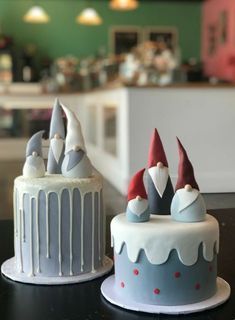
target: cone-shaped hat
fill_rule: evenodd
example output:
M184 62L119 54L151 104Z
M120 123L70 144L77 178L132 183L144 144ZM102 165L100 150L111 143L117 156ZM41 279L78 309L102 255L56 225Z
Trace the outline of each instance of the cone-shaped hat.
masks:
M129 201L136 198L138 196L139 196L144 199L147 199L147 195L144 184L143 180L143 176L145 171L145 169L142 169L133 176L130 182L128 190L128 195L127 200Z
M55 134L59 134L62 139L65 139L65 131L63 119L62 114L62 108L61 106L58 98L57 97L54 103L51 119L50 127L50 131L49 138L51 139L53 138Z
M192 165L183 146L178 138L177 139L178 143L179 155L178 175L178 178L175 190L181 189L185 187L186 183L187 184L191 185L192 188L199 190L199 188L194 176L194 170Z
M166 167L168 167L168 164L165 153L160 136L159 135L157 129L154 129L154 132L153 132L150 144L149 153L148 164L148 168L150 168L156 166L158 162L162 162L162 164Z
M72 150L74 146L78 146L78 149L82 149L85 153L86 151L86 150L83 136L80 123L76 116L75 115L71 110L66 107L62 105L62 107L66 115L67 119L67 134L65 144L65 154Z
M34 134L30 139L27 144L26 151L26 157L31 156L33 152L37 152L38 155L42 157L42 137L44 133L44 130L43 130Z

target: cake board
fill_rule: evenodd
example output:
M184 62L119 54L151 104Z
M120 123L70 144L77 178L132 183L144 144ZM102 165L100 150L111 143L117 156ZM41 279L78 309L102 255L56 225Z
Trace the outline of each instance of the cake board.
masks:
M226 281L219 277L217 277L217 291L215 295L208 299L197 303L177 306L168 306L152 305L140 303L132 301L128 301L120 295L115 291L115 276L113 275L104 280L102 284L101 289L102 294L109 302L122 308L134 311L159 314L159 313L176 315L179 314L187 314L191 313L200 312L217 307L223 303L229 298L231 291L229 284Z
M102 276L108 273L112 269L113 265L113 261L105 255L104 259L103 266L93 272L81 274L82 275L72 276L49 277L41 276L31 276L31 277L24 273L19 273L16 269L15 257L7 260L2 264L1 269L2 274L8 278L14 281L38 285L58 285L78 283L89 281Z

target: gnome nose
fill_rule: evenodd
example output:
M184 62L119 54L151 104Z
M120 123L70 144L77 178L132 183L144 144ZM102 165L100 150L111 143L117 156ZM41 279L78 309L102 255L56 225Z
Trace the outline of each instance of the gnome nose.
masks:
M184 188L185 188L185 190L189 192L192 191L192 186L190 184L186 184Z
M143 200L142 199L139 195L135 198L139 201Z
M162 162L158 162L157 165L158 168L163 168L164 166Z
M39 154L35 151L33 151L32 154L33 157L37 157L38 155Z
M60 139L61 137L57 132L54 136L55 139Z
M72 151L78 152L80 148L79 147L78 145L74 145L72 149L74 150Z

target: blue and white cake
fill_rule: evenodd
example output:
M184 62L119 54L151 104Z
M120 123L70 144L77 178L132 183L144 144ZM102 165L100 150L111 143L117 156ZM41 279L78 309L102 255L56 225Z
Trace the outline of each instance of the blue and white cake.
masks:
M2 266L2 272L11 279L24 282L44 284L56 284L85 281L100 276L110 270L112 266L112 261L105 256L105 217L103 209L102 186L102 176L94 170L87 155L80 124L73 112L60 104L57 99L54 107L50 131L50 143L49 154L46 173L42 150L42 140L43 132L36 133L28 142L26 152L26 159L23 170L23 175L15 179L14 186L14 237L15 257L5 262ZM62 118L62 107L67 117L67 136L65 137Z
M176 187L176 192L171 203L171 214L156 214L146 215L149 210L147 193L143 191L144 185L143 178L144 172L142 170L134 176L130 183L128 197L128 203L126 213L118 215L111 221L111 237L114 250L114 258L115 272L112 293L103 284L103 292L106 297L117 304L135 310L149 311L148 306L162 306L169 307L190 305L205 301L215 295L217 291L217 257L219 249L219 226L217 220L212 216L206 213L205 205L194 176L193 168L182 145L178 139L179 153L178 179ZM159 175L155 179L161 179L155 183L161 187L162 180ZM129 203L135 199L135 205ZM153 192L151 202L154 203ZM144 197L144 206L142 203Z

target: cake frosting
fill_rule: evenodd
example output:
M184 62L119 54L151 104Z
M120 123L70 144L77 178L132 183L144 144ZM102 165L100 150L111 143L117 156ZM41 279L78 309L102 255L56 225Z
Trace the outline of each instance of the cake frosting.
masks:
M23 170L23 175L15 179L14 184L14 237L15 257L5 262L2 267L2 272L14 280L31 283L50 284L55 284L77 282L92 279L105 273L111 269L112 263L105 255L105 242L104 238L105 230L105 218L103 209L102 176L94 170L87 155L80 123L73 112L56 100L54 105L50 130L50 143L47 168L46 173L42 151L42 139L43 131L34 134L27 144L26 153L26 159ZM66 138L62 115L62 107L65 112L68 121Z
M126 306L135 304L135 308L145 305L168 306L181 306L198 303L209 299L217 293L217 256L219 252L219 225L216 219L206 212L205 204L194 175L193 167L183 146L178 138L179 157L178 176L175 195L171 192L172 187L168 171L168 165L162 144L156 129L152 138L147 174L148 188L147 194L144 187L144 168L136 173L131 180L128 191L128 202L126 212L113 218L111 225L111 240L114 251L115 274L113 282L113 292L112 300L125 302ZM140 216L150 209L151 215L142 220ZM138 200L138 196L145 200L144 207ZM160 207L164 208L163 212L153 212L153 207L158 211ZM136 201L134 206L129 203L134 200ZM169 195L164 197L165 191ZM170 186L167 192L167 185Z

